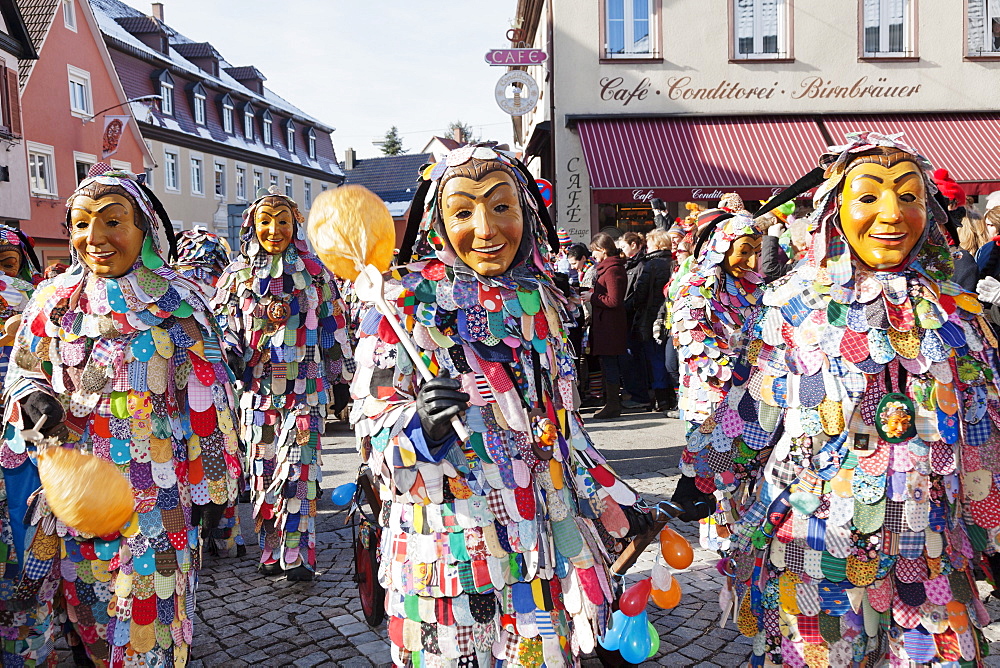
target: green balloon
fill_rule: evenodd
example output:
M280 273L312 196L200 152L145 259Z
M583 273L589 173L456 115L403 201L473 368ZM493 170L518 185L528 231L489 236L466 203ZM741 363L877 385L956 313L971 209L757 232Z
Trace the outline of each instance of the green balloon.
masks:
M647 658L652 658L658 651L660 647L661 641L659 634L653 624L649 621L648 626L648 630L651 646L651 650Z

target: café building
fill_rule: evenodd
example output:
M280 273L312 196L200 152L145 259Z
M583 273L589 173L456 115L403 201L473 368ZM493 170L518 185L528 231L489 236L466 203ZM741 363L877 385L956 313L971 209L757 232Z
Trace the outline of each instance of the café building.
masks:
M1000 3L987 0L961 0L945 3L922 0L612 0L519 0L511 45L541 48L549 55L545 62L523 68L540 84L540 101L530 114L513 118L515 137L532 169L555 184L553 211L557 224L581 241L604 227L643 231L652 227L651 199L665 200L672 216L685 215L685 201L714 205L723 192L735 191L748 201L766 199L807 173L824 147L842 143L846 132L865 130L904 134L904 140L923 151L936 167L946 168L974 202L1000 187L1000 38Z

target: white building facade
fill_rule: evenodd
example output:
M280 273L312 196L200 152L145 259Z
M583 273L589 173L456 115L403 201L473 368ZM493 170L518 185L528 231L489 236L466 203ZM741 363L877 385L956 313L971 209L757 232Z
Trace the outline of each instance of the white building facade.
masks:
M535 111L514 121L515 135L536 172L554 181L556 222L580 240L607 226L643 231L653 226L648 202L655 197L670 203L673 215L682 214L685 200L714 204L721 192L737 191L746 199L765 199L811 169L824 146L842 142L846 131L901 132L938 167L945 167L971 197L1000 189L1000 113L1000 2L993 0L668 0L519 0L514 38L548 52L547 62L527 69L543 90Z

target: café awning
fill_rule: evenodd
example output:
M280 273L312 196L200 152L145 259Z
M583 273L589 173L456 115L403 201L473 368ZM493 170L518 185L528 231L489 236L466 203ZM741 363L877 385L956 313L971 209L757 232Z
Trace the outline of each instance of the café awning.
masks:
M827 145L814 118L806 116L730 116L726 117L580 118L577 123L595 202L608 202L638 199L647 195L670 201L717 199L725 192L735 191L745 198L765 199L797 180L816 165L817 158Z
M953 179L962 185L968 195L984 195L1000 188L1000 113L967 113L963 114L904 114L825 116L821 120L835 143L841 144L846 133L867 130L888 134L903 133L902 141L911 146L927 158L935 168L946 168Z

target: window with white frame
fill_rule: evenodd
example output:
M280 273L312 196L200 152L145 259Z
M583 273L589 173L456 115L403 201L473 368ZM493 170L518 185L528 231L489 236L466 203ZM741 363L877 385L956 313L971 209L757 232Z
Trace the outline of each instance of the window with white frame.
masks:
M605 0L604 56L608 58L624 58L648 57L656 55L653 31L656 31L654 4L657 0Z
M788 56L788 31L787 0L733 0L733 26L734 32L733 59L783 58Z
M1000 0L967 0L966 13L968 23L967 28L967 55L975 57L983 56L990 57L1000 57Z
M244 108L244 135L247 141L254 141L255 136L254 127L254 114L253 107L248 103Z
M179 191L179 154L175 151L166 150L164 154L164 185L167 190Z
M74 116L81 117L90 118L92 114L92 99L90 73L86 71L68 64L68 77L71 111Z
M44 195L58 195L55 174L54 147L33 142L27 142L28 159L30 188L33 194Z
M152 167L144 167L145 178L145 184L148 188L152 189L154 187L153 180L153 175L154 171Z
M206 95L196 92L194 95L194 118L197 125L206 125Z
M255 170L253 176L253 197L256 198L258 193L263 187L263 172Z
M64 22L64 26L75 33L77 30L77 24L75 4L75 0L62 0L62 9Z
M174 89L173 84L166 81L160 81L160 93L161 98L160 103L161 112L166 115L173 115L174 111L174 104L173 95Z
M236 166L236 197L238 201L243 202L247 201L246 184L246 167Z
M863 25L862 36L862 47L863 57L897 57L913 55L912 43L912 0L862 0Z
M266 109L262 115L262 137L264 145L272 145L272 119L270 114Z
M226 182L225 165L217 162L214 165L214 188L215 195L224 198L226 194Z
M312 203L312 184L310 180L305 180L304 185L304 198L305 208L310 208Z
M222 114L223 128L225 133L229 134L233 134L233 128L234 106L227 96L224 100L222 106L223 113Z
M293 184L293 179L290 177L285 177L285 195L290 198L293 197L293 191L294 193Z
M278 183L278 175L272 172L269 175L269 185L273 187L277 187Z
M308 155L310 159L316 159L316 138L314 130L310 128L307 134L308 150Z
M112 159L110 162L112 169L122 171L128 172L132 172L131 162L125 161L121 161Z
M76 183L78 184L88 177L91 168L97 161L96 155L74 151L74 159Z
M201 158L192 157L190 161L191 183L191 187L192 193L201 195L204 194L204 185L203 162Z
M286 126L286 141L287 147L290 153L295 154L295 128L293 122L289 120Z

